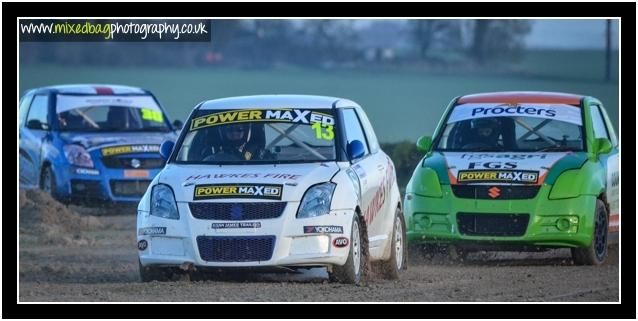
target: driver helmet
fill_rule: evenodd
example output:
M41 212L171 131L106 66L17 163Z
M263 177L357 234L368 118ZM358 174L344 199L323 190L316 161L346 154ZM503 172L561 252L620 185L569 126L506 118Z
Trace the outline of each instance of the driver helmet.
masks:
M484 138L496 136L499 127L499 123L496 119L492 118L480 118L472 121L472 128L474 128L480 138Z
M240 147L250 140L251 129L249 124L236 123L234 124L222 125L220 129L222 138L224 142L228 145L235 147Z

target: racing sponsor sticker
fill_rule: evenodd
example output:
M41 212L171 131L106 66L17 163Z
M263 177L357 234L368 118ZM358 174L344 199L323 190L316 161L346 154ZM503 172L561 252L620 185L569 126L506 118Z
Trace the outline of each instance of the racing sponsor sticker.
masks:
M149 175L150 175L148 170L124 170L124 176L130 178L142 178L149 177Z
M313 124L318 123L322 125L315 129L323 139L332 139L334 136L332 129L335 124L334 117L330 114L316 110L306 109L280 108L282 109L255 109L235 110L213 113L191 119L190 131L196 130L207 127L225 124L248 122L283 122L305 124Z
M134 108L142 108L154 110L161 113L161 110L152 96L148 95L130 96L126 95L69 95L59 94L57 97L56 112L59 113L65 112L73 109L84 108L94 106L120 106Z
M136 145L129 145L115 146L103 148L102 147L101 152L102 156L109 156L125 154L138 153L155 153L159 152L160 145L152 144L140 144Z
M528 183L533 184L537 183L539 175L539 171L511 170L500 170L490 171L482 170L478 171L466 170L459 170L457 181L460 183L475 182L494 182L517 183Z
M215 173L213 174L196 174L188 176L185 180L186 181L196 180L215 179L244 178L270 178L277 179L296 180L302 176L297 174L277 173Z
M212 223L211 228L214 229L223 229L242 228L261 228L261 223L259 222L223 222L221 223Z
M310 233L332 233L343 234L343 227L341 226L304 226L304 232L305 234Z
M266 199L281 200L283 186L280 184L209 184L205 185L196 185L194 189L194 194L193 199L198 200L220 198L245 198Z
M445 152L443 154L445 158L451 183L456 184L459 182L485 183L494 182L510 182L516 184L528 184L533 181L537 184L542 184L548 172L556 162L570 153L536 153L524 152L518 153L514 152L492 153ZM506 179L499 178L498 174L492 173L505 173L500 177L507 177L509 172L513 172L511 181ZM468 175L475 172L491 173L493 174L484 174ZM457 180L462 172L465 172L463 179ZM490 175L498 175L495 179ZM523 172L519 177L518 172ZM536 174L531 176L527 174Z
M333 245L338 248L342 248L348 246L349 244L349 239L345 237L338 237L333 240Z
M146 250L146 249L148 246L148 242L145 240L140 240L137 245L138 246L138 250L142 251Z
M509 104L469 103L455 106L447 122L447 124L465 120L489 117L500 117L511 116L530 117L550 119L571 123L578 125L582 125L582 118L580 108L565 104Z
M96 169L80 168L76 168L75 170L76 174L89 175L99 175L100 173L100 171Z
M138 235L165 235L166 233L166 227L146 227L144 228L140 228L138 231Z

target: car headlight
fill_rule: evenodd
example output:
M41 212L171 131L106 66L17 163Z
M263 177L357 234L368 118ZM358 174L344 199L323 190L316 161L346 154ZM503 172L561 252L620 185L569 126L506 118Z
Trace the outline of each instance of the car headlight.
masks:
M175 199L172 189L167 185L163 184L159 184L152 187L151 198L150 215L170 219L179 219L179 214L177 209L177 205Z
M328 182L311 186L306 192L300 204L297 216L299 218L303 218L314 217L329 214L332 197L336 184Z
M88 167L92 168L94 165L91 156L85 148L77 144L69 144L63 146L64 154L67 160L73 165L84 167Z

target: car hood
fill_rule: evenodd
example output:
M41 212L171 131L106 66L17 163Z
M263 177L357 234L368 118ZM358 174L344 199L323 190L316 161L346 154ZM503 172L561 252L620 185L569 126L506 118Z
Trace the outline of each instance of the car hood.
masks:
M172 132L129 132L119 133L115 132L99 133L65 132L60 135L61 139L68 144L77 144L81 145L89 151L108 147L138 145L149 145L153 146L153 150L159 150L159 146L164 140L169 139L176 140L176 134Z
M177 202L206 201L227 201L231 199L242 199L242 201L300 201L306 191L309 187L318 183L329 182L339 169L337 162L326 162L324 163L257 165L196 165L168 164L161 173L158 182L172 186Z
M561 167L561 172L567 168L581 167L585 159L584 153L560 152L535 153L515 152L491 152L483 153L445 152L440 154L444 158L448 177L451 184L504 184L539 185L543 184L554 167Z

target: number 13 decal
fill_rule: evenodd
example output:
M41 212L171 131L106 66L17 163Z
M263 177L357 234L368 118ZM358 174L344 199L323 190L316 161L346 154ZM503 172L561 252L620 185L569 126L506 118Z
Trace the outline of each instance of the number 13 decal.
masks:
M319 122L315 122L312 126L313 129L315 129L316 138L319 139L329 140L333 140L334 136L333 125L323 125Z

